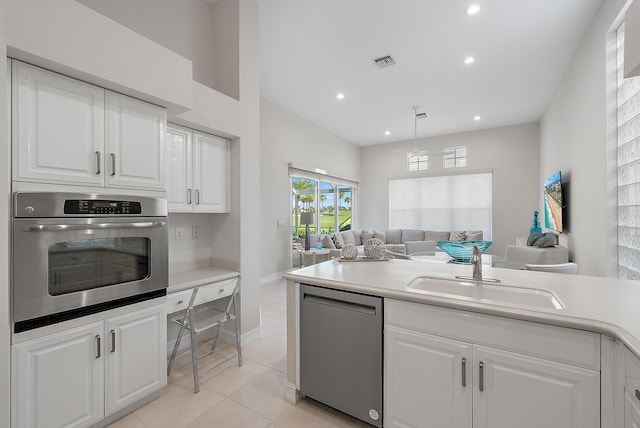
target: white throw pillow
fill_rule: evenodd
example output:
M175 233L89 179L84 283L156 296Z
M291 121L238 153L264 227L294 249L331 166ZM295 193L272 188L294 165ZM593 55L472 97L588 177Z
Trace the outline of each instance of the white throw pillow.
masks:
M338 234L342 237L342 238L344 245L351 244L356 246L356 242L353 231L349 230L345 231L343 231Z

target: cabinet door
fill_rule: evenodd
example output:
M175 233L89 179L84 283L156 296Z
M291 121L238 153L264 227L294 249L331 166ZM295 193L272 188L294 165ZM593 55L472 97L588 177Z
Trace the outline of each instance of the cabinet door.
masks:
M106 183L109 187L138 188L160 190L164 190L164 138L166 119L166 113L165 109L119 94L107 91L106 96L107 113L106 118L106 146L107 150L105 162L107 178Z
M102 327L102 321L87 326L31 340L12 346L12 426L29 428L44 427L86 427L102 419L104 412L104 377Z
M24 181L69 184L103 185L104 179L104 89L13 60L12 76L12 137L13 181Z
M599 372L490 348L474 346L474 411L473 428L593 428L600 427L600 381Z
M169 212L192 212L194 194L193 183L193 160L192 135L191 130L171 124L167 126L166 138L165 161L165 176L168 205Z
M229 141L222 138L207 134L194 132L194 185L195 189L194 200L194 211L201 212L229 212Z
M385 326L384 427L412 427L465 428L471 426L472 410L472 379L471 344L389 326Z
M106 407L105 412L107 416L121 409L166 385L166 305L162 305L111 319L106 321L105 333L107 337L105 341L106 369L105 375L106 381Z
M627 379L624 391L624 428L640 428L640 381Z

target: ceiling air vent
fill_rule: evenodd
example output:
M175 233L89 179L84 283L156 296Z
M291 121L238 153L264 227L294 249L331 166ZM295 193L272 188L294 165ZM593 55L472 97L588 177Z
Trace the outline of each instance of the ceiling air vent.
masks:
M395 65L395 62L393 58L389 55L381 57L380 57L373 60L374 62L378 67L379 68L383 68Z

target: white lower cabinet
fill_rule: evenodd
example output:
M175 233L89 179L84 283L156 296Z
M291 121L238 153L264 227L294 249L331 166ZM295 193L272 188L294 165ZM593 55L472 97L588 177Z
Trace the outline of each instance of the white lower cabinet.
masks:
M38 428L61 427L87 427L166 385L166 308L164 304L84 326L29 340L12 346L12 427Z
M614 400L618 400L621 404L618 408L620 413L616 422L616 428L622 427L627 428L640 428L640 360L627 348L622 344L618 342L617 350L619 357L617 360L619 363L618 367L616 391L614 393Z
M551 326L543 326L538 333L534 324L496 318L494 326L492 317L439 308L422 319L420 310L429 306L403 302L398 307L385 303L385 324L384 411L385 427L494 428L600 428L600 383L599 360L578 359L575 365L567 364L565 355L570 355L573 343L562 344L563 337L571 334L571 330L559 328L562 333L554 337ZM500 348L504 339L494 333L511 323L516 334L531 334L531 338L523 337L525 341L556 346L549 356L559 358L562 362L539 357L544 350L528 356L527 349L515 349L507 334L503 344L507 350ZM598 335L589 336L579 332L574 340L578 347L583 347L591 342L597 349ZM453 338L425 332L444 325ZM465 318L470 325L464 329ZM407 308L414 312L406 316Z
M631 384L628 380L624 392L624 428L640 428L640 382L635 382L635 384Z
M461 428L471 426L472 395L471 390L471 378L465 374L470 371L464 367L471 364L472 356L472 346L467 343L389 326L385 326L385 359L384 415L386 427L418 427Z

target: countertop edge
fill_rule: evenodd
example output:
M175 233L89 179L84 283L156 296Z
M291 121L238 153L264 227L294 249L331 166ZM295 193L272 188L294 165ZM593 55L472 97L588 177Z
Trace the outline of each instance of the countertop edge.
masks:
M170 294L194 288L203 285L227 280L239 277L240 273L236 271L212 267L208 268L194 270L170 274L169 281L169 285L167 289L167 294Z
M522 308L511 308L506 306L467 301L443 297L439 297L399 290L331 280L290 273L284 273L283 278L300 283L311 283L316 285L388 298L478 313L569 328L588 331L613 337L625 345L636 357L640 359L640 340L621 327L604 320L599 320L533 310Z

